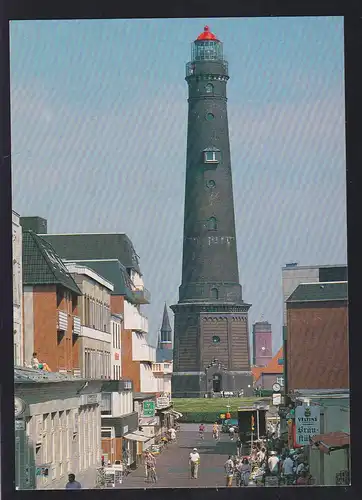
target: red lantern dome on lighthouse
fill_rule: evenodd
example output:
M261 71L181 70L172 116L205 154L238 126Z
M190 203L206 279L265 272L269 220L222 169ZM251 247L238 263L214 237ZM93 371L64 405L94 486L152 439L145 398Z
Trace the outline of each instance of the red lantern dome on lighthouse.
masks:
M206 25L204 28L204 32L200 34L197 38L197 40L208 40L219 41L217 37L211 32L209 26Z

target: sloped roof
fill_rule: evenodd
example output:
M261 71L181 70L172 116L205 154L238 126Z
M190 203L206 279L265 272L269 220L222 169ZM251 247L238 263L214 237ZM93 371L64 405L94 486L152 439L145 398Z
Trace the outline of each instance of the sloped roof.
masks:
M163 315L162 325L161 328L161 332L172 332L172 330L170 324L167 308L166 303L165 303Z
M253 367L251 371L252 371L254 379L254 381L256 381L264 374L279 374L283 375L284 371L283 365L280 365L278 361L281 358L283 358L283 347L281 347L266 367Z
M342 301L348 300L348 282L320 282L318 283L310 283L300 284L289 297L286 302L290 304L292 303L309 302Z
M118 259L126 268L134 268L140 275L139 258L135 251L132 242L126 234L122 233L84 233L82 234L48 234L40 235L45 239L50 242L61 257L68 260Z
M332 451L336 450L350 446L350 434L345 432L332 432L320 435L313 436L311 439L312 444L316 444L321 451L328 454Z
M114 290L110 293L113 295L121 295L126 297L128 301L133 303L135 300L132 291L132 283L125 267L116 259L99 259L95 260L72 260L72 263L84 265L92 269L101 276L112 283L114 286Z
M69 273L61 259L52 246L32 231L24 231L22 247L23 255L23 285L60 285L80 296L82 293L70 273Z

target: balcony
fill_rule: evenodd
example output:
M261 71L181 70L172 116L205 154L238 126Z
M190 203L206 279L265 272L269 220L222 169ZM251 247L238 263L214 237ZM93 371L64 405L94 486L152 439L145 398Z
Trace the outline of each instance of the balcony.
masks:
M74 316L73 319L73 335L75 335L79 336L81 333L81 322L79 317L78 316Z
M136 289L132 291L134 299L137 304L150 304L151 300L151 294L149 290L142 286L138 287L136 287Z
M132 311L129 311L129 314L125 314L124 323L124 328L135 332L148 333L148 318L136 310Z
M148 344L144 335L133 332L132 337L132 360L135 361L148 362L152 363L156 361L156 349Z
M58 311L57 326L57 330L61 332L65 332L67 331L68 323L68 315L66 312L62 311Z

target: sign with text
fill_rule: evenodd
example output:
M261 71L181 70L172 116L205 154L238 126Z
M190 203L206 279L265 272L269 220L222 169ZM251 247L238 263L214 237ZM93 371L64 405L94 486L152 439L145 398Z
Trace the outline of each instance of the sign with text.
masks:
M161 396L163 397L158 397L156 401L156 408L158 409L163 408L168 408L166 407L170 406L170 401L169 397L165 396Z
M303 405L301 406L297 406L295 412L296 438L296 444L303 446L308 445L312 436L320 434L320 406L309 406Z
M154 417L155 415L155 401L144 401L143 404L143 412L142 412L144 417Z
M277 406L281 405L282 399L281 393L274 393L272 396L272 402L273 406Z

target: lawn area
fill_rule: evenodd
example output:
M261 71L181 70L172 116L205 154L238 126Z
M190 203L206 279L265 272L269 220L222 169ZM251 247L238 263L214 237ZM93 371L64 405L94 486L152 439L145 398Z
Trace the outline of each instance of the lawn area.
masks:
M227 405L230 405L230 412L236 411L239 407L251 405L262 398L252 397L248 398L244 398L209 398L211 399L203 398L176 398L172 400L174 409L182 413L191 412L218 412L222 413L227 411Z

